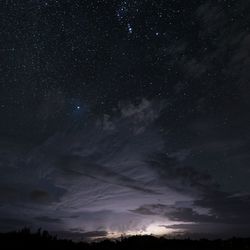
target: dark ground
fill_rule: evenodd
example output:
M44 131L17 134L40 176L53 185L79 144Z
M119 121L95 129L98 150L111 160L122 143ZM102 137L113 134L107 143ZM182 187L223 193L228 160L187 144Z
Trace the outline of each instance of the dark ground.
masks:
M51 235L46 231L39 231L35 233L31 233L29 229L24 229L18 232L2 233L0 235L0 248L3 249L92 249L110 249L108 250L117 249L174 249L201 249L199 250L208 249L235 249L239 250L244 249L250 249L250 238L233 238L225 240L208 240L204 239L198 240L182 239L184 240L172 239L158 238L151 236L134 236L113 241L109 240L105 240L103 241L90 243L80 242L77 243L70 240L63 240Z

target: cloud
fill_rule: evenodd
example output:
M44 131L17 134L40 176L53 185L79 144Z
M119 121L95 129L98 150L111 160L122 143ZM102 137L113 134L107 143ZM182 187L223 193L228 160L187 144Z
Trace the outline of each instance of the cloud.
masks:
M188 207L179 206L178 203L176 203L171 205L159 204L152 204L144 205L134 210L131 210L132 212L141 214L152 215L158 215L164 217L166 217L172 221L179 222L200 223L205 222L209 222L211 223L215 221L213 216L209 213L199 212L199 210L203 211L197 206L196 208L194 204L192 204Z
M191 202L186 203L178 202L170 205L162 204L145 204L131 211L131 212L149 216L156 215L167 218L173 222L178 222L178 224L168 225L166 228L179 229L189 233L198 233L200 229L203 233L206 228L207 233L218 232L226 236L230 236L234 227L238 228L239 232L246 233L246 229L250 227L250 217L248 212L250 208L250 197L248 194L240 195L230 195L227 193L217 190L212 191L211 189L209 190L204 190L199 199L195 199Z
M120 105L121 113L121 118L124 119L132 121L130 123L132 126L134 133L137 134L143 133L147 127L148 126L154 122L155 122L157 118L159 118L160 114L164 107L165 106L163 102L155 102L153 101L151 102L145 99L142 99L141 103L137 105L133 104L125 105Z
M1 202L10 202L18 198L18 191L14 188L6 186L2 186L1 188L0 186L0 198Z
M85 125L77 128L65 130L50 137L45 141L27 150L25 154L20 153L20 157L13 162L11 151L5 162L11 161L10 166L4 166L1 170L7 169L3 175L9 186L15 186L18 191L9 189L4 192L14 192L8 213L4 207L1 211L5 216L17 218L21 215L29 217L33 225L37 225L38 221L52 231L61 231L62 227L67 229L74 228L84 228L85 232L109 231L122 232L135 228L140 230L152 222L150 218L134 214L129 211L135 207L145 203L159 199L165 199L167 190L167 198L178 199L183 196L174 190L169 189L167 185L162 185L158 183L156 172L146 160L149 154L162 150L165 146L156 123L160 111L158 102L151 102L143 99L138 105L130 104L121 106L120 115L99 117L95 119L89 118ZM21 206L17 213L15 209L16 205Z
M219 69L221 73L216 79L217 83L219 80L223 86L230 84L234 86L235 91L239 91L239 94L244 97L244 101L249 103L249 98L247 98L247 93L249 93L249 85L246 83L249 82L250 76L248 68L250 63L249 56L250 52L249 37L249 32L241 28L243 23L248 22L247 15L242 14L237 20L232 13L234 9L238 9L240 13L244 13L249 7L249 3L245 1L237 1L226 10L222 2L216 4L207 2L198 8L196 13L202 26L199 33L200 39L205 39L210 42L214 50L208 50L201 59L195 58L190 59L187 64L191 65L190 69L192 72L192 61L198 61L198 65L202 65L201 69L195 68L196 76L203 76L205 74L214 72ZM212 77L209 84L215 82Z
M209 224L208 229L220 225L244 223L243 217L247 218L244 222L248 222L248 216L243 210L250 205L241 196L233 197L227 192L222 192L212 176L203 170L202 165L192 165L194 153L201 149L205 152L223 152L226 144L230 150L236 150L244 144L240 140L236 145L232 141L229 145L224 140L195 142L169 150L168 143L169 136L163 139L158 121L161 117L161 109L162 105L155 101L142 100L139 104L120 105L120 115L108 116L101 116L96 119L91 118L82 126L55 134L42 143L23 151L17 147L13 158L11 150L5 149L7 153L1 159L1 179L0 197L8 206L0 207L1 214L6 218L18 219L21 215L28 220L25 224L35 227L39 222L51 231L79 239L95 237L104 237L108 235L130 232L146 232L150 225L165 225L194 223L205 226ZM200 122L196 124L187 124L185 132L201 131L205 138L210 138L210 133L206 134L215 124ZM9 223L9 228L19 225L18 223Z
M82 237L85 238L95 238L104 237L108 235L108 232L106 231L90 231L88 232L82 233Z
M217 221L227 224L250 225L250 217L248 211L250 207L250 196L232 196L227 193L218 191L216 192L209 192L205 193L202 199L196 200L194 204L198 206L209 207L212 215L216 218Z
M190 191L198 193L204 191L204 190L216 187L216 185L210 175L204 172L199 171L189 165L185 165L185 162L183 162L183 157L178 154L174 154L170 155L161 153L159 154L151 155L148 160L149 163L157 174L158 174L159 180L163 182L170 187L179 190L189 193ZM182 190L185 189L186 191Z
M62 222L61 219L55 218L51 218L47 216L38 216L40 217L35 217L34 219L40 222L41 222L50 223L48 224L53 223L60 223Z
M136 180L132 178L126 176L114 171L112 171L107 167L99 165L94 163L94 161L91 161L87 158L79 156L66 156L62 158L58 164L62 168L67 171L74 172L75 175L80 176L80 175L92 178L102 182L107 183L114 184L119 186L126 187L139 191L153 194L157 194L157 192L145 187L145 184L141 184Z
M50 199L50 194L48 192L41 190L35 190L31 192L30 195L32 201L40 203L44 203L49 202L51 198Z
M28 224L26 220L19 219L13 218L1 218L0 220L2 225L15 226L15 227L19 226L26 225Z

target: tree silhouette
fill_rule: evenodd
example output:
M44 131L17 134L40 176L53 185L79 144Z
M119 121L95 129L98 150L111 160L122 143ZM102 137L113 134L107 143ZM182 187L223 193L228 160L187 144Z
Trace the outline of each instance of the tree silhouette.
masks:
M58 249L62 250L67 249L98 250L122 250L139 249L148 250L146 249L155 250L190 250L188 249L196 250L200 249L205 250L218 250L235 249L239 250L244 249L250 249L250 238L233 238L226 240L216 239L218 240L211 240L203 239L199 240L183 239L184 240L176 239L167 239L163 237L159 238L150 235L146 236L135 236L127 237L123 236L116 240L105 240L97 242L88 243L84 242L74 242L71 240L59 239L55 236L50 235L48 231L44 231L40 228L33 234L29 228L24 228L18 231L7 233L0 233L0 249Z

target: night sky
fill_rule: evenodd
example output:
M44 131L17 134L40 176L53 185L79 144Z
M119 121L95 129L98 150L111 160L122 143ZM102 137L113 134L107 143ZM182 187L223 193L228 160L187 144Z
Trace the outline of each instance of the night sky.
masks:
M2 0L0 6L0 231L16 230L26 226L35 230L40 227L68 238L92 239L96 237L113 237L125 234L183 235L216 237L233 236L249 236L250 224L250 62L250 2L245 0L154 0Z

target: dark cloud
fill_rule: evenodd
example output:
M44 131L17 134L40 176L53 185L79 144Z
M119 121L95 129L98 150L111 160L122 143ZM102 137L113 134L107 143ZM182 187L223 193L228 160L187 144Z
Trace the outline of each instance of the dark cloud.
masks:
M45 203L50 201L51 198L50 197L49 193L43 190L35 190L31 192L30 195L32 201L42 203L46 202Z
M53 234L57 235L57 236L65 239L69 239L79 241L79 240L84 241L89 241L97 239L103 239L108 236L108 232L106 231L86 231L82 229L76 228L74 228L69 231L54 231Z
M193 222L214 222L214 220L213 216L209 216L209 214L200 214L197 212L192 208L187 208L183 207L185 208L176 208L172 211L168 213L169 212L166 212L166 216L172 220L174 221Z
M12 225L12 226L14 225L16 227L24 225L26 225L31 224L26 221L21 219L9 218L1 218L0 221L1 219L1 224L4 225Z
M164 216L168 218L172 221L181 222L186 222L201 223L208 222L213 223L211 222L216 222L215 217L212 216L208 211L204 212L199 212L199 208L203 208L201 207L196 207L192 204L191 203L191 207L184 207L180 206L177 204L170 205L158 204L151 204L149 205L145 205L131 211L133 212L141 214L152 215L157 215Z
M248 195L241 197L243 196L230 196L229 194L221 192L209 193L204 194L204 198L196 201L195 200L195 204L199 206L205 207L209 207L210 209L211 214L215 217L217 221L224 223L233 224L241 224L250 225L250 219L249 215L247 211L250 206L250 198Z
M216 188L216 183L213 182L213 180L209 174L205 172L203 173L197 170L191 166L186 165L182 160L182 156L179 154L173 156L166 154L156 154L151 157L148 162L157 173L160 179L165 182L165 184L177 189L185 188L188 191L189 188L194 189L198 191L203 191L207 188L211 189ZM184 159L185 157L185 151L184 153Z
M61 219L55 218L51 218L47 216L38 216L40 217L35 217L34 219L41 222L50 223L60 223L62 222Z
M89 231L91 232L86 232L82 233L82 237L85 238L95 238L108 236L108 232L104 231Z
M9 216L5 218L0 218L0 230L3 231L17 230L24 227L32 227L32 223L30 219L30 218L26 220L24 219L20 219L17 217L12 217L11 215L7 215Z
M2 202L6 202L10 201L9 202L14 200L18 198L18 192L15 188L7 187L1 187L0 190L0 199Z
M190 224L177 224L173 226L165 226L168 228L184 230L185 232L196 233L203 228L209 231L216 230L225 236L229 236L232 233L234 226L238 228L238 230L242 232L250 227L250 219L248 211L250 204L250 199L249 194L232 196L226 193L218 191L212 192L208 191L204 191L201 199L194 200L192 203L183 204L178 202L172 205L156 204L150 204L142 206L134 210L131 210L131 212L147 215L155 215L164 216L170 219L171 221L192 223Z

